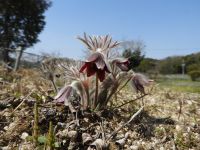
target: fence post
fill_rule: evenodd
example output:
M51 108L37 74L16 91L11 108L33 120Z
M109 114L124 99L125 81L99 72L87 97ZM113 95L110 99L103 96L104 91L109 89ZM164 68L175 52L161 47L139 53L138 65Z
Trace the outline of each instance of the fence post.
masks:
M23 52L23 50L21 46L19 46L16 50L17 57L16 58L14 69L15 72L19 67L20 60Z

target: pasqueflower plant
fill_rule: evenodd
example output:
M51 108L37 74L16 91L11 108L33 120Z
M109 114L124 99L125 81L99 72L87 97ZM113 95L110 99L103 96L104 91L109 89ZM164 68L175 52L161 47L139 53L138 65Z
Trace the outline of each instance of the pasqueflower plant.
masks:
M129 81L136 90L136 92L140 92L145 95L144 86L148 84L148 80L144 79L143 75L137 74L132 71L128 69L129 60L124 58L118 57L108 57L112 49L118 46L120 43L116 41L113 41L109 35L103 36L88 36L84 33L84 37L77 37L87 48L90 52L89 56L86 60L82 61L73 61L66 63L58 63L58 68L64 71L65 77L71 82L63 87L57 94L54 99L56 103L63 103L68 106L71 111L76 113L77 109L84 110L88 109L97 110L101 110L106 108L109 102L115 94L121 90Z

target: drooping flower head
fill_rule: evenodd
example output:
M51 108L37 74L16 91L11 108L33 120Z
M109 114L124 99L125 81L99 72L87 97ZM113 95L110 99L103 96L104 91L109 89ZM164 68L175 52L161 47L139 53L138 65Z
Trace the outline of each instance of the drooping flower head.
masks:
M64 103L64 105L69 106L72 108L71 103L73 102L70 100L74 99L72 100L79 100L79 96L80 98L80 104L82 108L82 109L86 109L88 105L87 96L85 92L86 89L85 88L81 81L74 81L69 85L67 85L60 89L60 90L54 98L54 102L59 103Z
M81 67L80 72L85 72L87 75L89 77L95 74L97 74L98 78L101 82L105 79L105 74L106 72L109 73L111 72L111 69L107 59L107 56L110 49L116 47L119 43L115 41L116 42L113 42L111 37L107 35L105 36L94 36L92 37L85 34L83 38L79 37L77 38L80 40L86 45L88 49L92 51L91 55L88 58L84 63L85 64Z
M104 80L106 71L108 73L110 73L111 72L110 67L105 58L104 59L104 55L98 52L94 52L85 62L83 66L81 67L80 72L84 73L83 72L85 71L88 77L89 77L95 74L96 72L98 77L101 82Z
M64 103L67 98L69 97L72 90L72 87L68 85L66 86L64 86L57 94L54 98L54 101L57 103Z
M134 75L133 76L131 80L131 84L132 86L136 91L137 92L142 92L140 93L145 94L145 91L144 86L147 86L152 82L154 81L152 80L147 79L144 75L137 73Z
M111 63L117 66L121 71L128 71L129 70L128 66L130 63L128 59L126 58L116 58L111 61L111 62L113 62Z

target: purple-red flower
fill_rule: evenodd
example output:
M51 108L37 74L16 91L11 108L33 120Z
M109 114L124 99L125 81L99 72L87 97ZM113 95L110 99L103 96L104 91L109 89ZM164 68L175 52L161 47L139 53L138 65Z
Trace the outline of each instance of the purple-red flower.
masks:
M146 86L150 84L151 81L152 83L152 80L148 80L144 75L138 73L134 75L131 80L132 86L135 88L136 92L142 92L140 93L145 94L145 91L144 86Z
M110 67L105 58L103 54L99 52L94 52L85 62L83 66L81 67L80 72L83 73L85 71L86 72L88 77L89 77L95 74L96 73L98 77L98 78L101 82L105 79L105 75L106 71L108 73L112 72L110 71Z
M56 103L65 103L66 99L68 99L73 89L72 88L70 85L66 85L68 86L63 87L54 98Z
M128 71L129 70L128 66L130 63L128 59L122 58L118 58L114 59L112 63L115 63L117 67L118 67L122 70L120 71Z

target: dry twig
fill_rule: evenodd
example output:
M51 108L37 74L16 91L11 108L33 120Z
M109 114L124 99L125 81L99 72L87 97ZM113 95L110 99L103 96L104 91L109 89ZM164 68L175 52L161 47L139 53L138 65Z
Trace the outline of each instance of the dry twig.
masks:
M143 95L134 99L124 103L120 105L113 108L113 109L117 109L123 106L132 102L140 99L146 96L147 95L149 94L143 94Z
M22 102L13 110L12 114L22 105L25 101L33 92L32 90L25 98L23 98Z
M121 126L116 129L116 130L111 133L111 135L105 140L108 141L109 140L119 132L122 128L126 126L131 122L143 111L144 107L141 107L129 120L129 121L125 123Z

